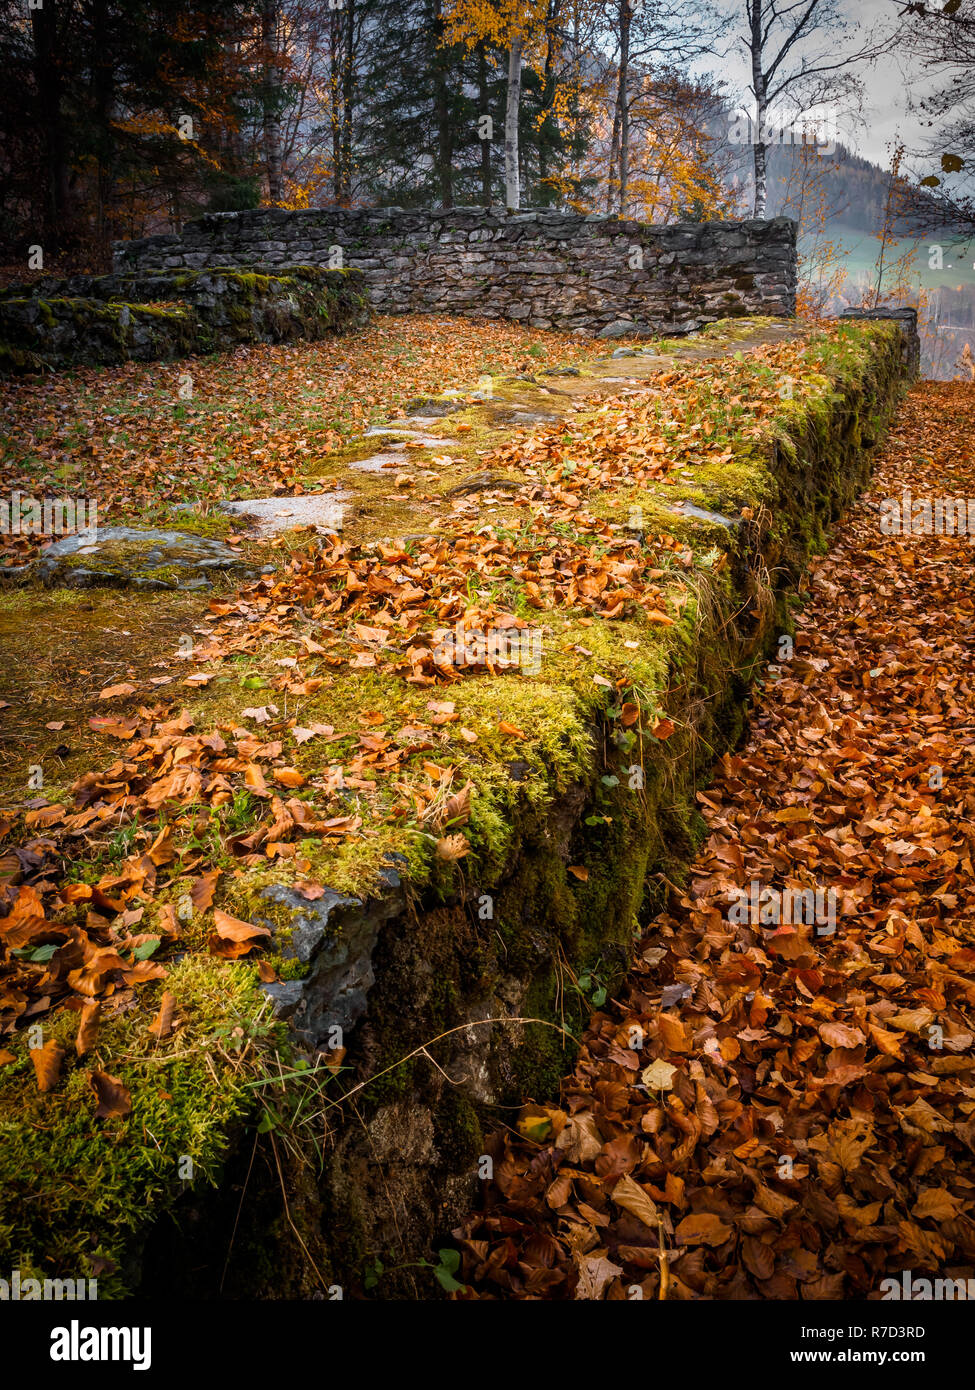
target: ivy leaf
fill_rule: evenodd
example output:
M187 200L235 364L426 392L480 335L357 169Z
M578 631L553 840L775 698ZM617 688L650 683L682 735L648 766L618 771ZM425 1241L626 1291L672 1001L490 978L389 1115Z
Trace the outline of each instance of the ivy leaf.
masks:
M455 1277L457 1271L460 1267L461 1259L460 1252L454 1249L442 1249L437 1251L439 1263L434 1269L435 1276L443 1289L448 1292L455 1292L462 1291L467 1287Z
M161 938L157 937L152 937L133 949L132 953L134 960L145 960L152 956L161 944Z

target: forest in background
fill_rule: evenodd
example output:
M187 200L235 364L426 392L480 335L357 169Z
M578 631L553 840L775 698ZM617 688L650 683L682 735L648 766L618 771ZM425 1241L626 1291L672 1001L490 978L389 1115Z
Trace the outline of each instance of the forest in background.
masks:
M443 206L505 204L504 150L512 35L497 7L450 0L104 0L46 0L42 9L28 10L24 0L0 0L0 59L8 79L0 98L0 237L9 257L41 242L49 251L104 259L112 239L175 227L198 213L270 205L296 208L327 205ZM530 8L520 49L517 134L521 206L576 206L663 220L730 213L736 205L721 144L723 98L717 80L689 76L688 64L705 53L710 40L686 0L632 10L627 0L598 5L549 0Z
M928 283L918 259L949 216L962 233L975 231L972 201L946 183L971 168L975 4L951 2L942 13L905 16L882 33L862 34L839 0L819 0L783 11L771 0L723 0L704 11L691 0L162 0L32 0L0 0L0 57L7 80L0 92L0 262L29 271L108 268L113 240L175 229L201 213L265 206L556 207L657 221L786 214L801 223L803 311L825 313L845 304L917 299L933 322L941 289L958 292L950 313L964 325L975 315L970 273L954 284ZM926 175L915 151L895 150L885 170L820 132L818 112L847 113L853 126L862 92L856 67L899 55L958 71L930 108L939 173ZM752 82L744 91L729 85L727 55L737 45L750 57ZM875 268L850 256L850 232L877 239ZM747 142L734 132L741 110L764 113Z

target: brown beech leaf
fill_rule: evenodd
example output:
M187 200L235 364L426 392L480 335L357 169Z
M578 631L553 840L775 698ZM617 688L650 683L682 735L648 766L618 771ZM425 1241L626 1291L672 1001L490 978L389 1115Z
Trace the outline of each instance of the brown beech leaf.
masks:
M911 1214L919 1219L927 1218L939 1222L954 1220L964 1209L965 1203L943 1188L925 1188L911 1210Z
M260 939L271 936L270 930L235 918L220 909L214 909L215 932L207 939L210 953L233 959L247 953L259 944Z
M194 909L199 912L208 911L212 906L217 882L221 874L221 869L216 868L196 878L190 886L190 896Z
M164 904L159 907L157 918L157 929L162 936L180 936L181 932L173 904Z
M458 830L467 824L470 817L473 783L468 781L462 789L447 799L443 809L443 824Z
M855 1048L865 1041L865 1037L859 1028L852 1027L839 1022L828 1022L820 1026L819 1031L821 1037L830 1047L841 1048Z
M89 1077L89 1083L99 1101L94 1115L96 1119L127 1116L131 1111L132 1105L130 1092L121 1081L101 1070L93 1070Z
M724 1244L733 1234L733 1229L716 1215L702 1213L686 1216L675 1229L675 1240L682 1245L702 1245L715 1246Z
M303 786L306 780L302 773L293 767L286 766L273 769L272 776L275 781L288 788L297 788Z
M155 1036L160 1041L169 1036L172 1031L175 1000L171 993L164 991L160 1001L159 1009L149 1026L149 1032Z
M79 1023L75 1045L77 1056L83 1056L96 1045L99 1029L101 1008L98 1002L88 1002L81 1007L79 1018Z
M42 1092L49 1092L57 1085L65 1053L52 1039L38 1049L31 1049L30 1054L35 1070L38 1089Z
M615 1185L612 1192L613 1201L636 1217L652 1231L657 1232L657 1224L660 1213L656 1205L641 1186L629 1174L624 1174Z
M436 844L436 851L437 857L446 862L455 862L468 854L470 850L470 846L464 835L459 833L449 835L438 840Z
M98 697L100 700L104 700L119 697L127 696L135 693L136 687L130 683L123 683L105 688L101 691Z

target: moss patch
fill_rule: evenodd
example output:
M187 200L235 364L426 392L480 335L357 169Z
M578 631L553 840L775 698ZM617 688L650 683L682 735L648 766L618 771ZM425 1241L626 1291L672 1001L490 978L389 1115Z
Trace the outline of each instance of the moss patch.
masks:
M77 1015L63 1010L42 1022L43 1042L53 1040L68 1053L62 1080L49 1094L37 1092L28 1050L29 1032L8 1040L17 1060L0 1068L0 1244L5 1266L19 1268L23 1277L97 1277L100 1298L125 1293L138 1277L137 1251L148 1227L192 1186L217 1184L232 1135L253 1104L244 1069L222 1057L214 1042L216 1033L225 1044L236 1026L249 1033L260 1004L254 969L191 954L172 969L165 985L175 998L180 1027L171 1039L158 1043L147 1030L158 1002L158 988L145 988L134 1010L103 1022L94 1054L73 1061ZM94 1118L97 1103L88 1078L94 1066L117 1078L132 1093L130 1116L99 1121Z

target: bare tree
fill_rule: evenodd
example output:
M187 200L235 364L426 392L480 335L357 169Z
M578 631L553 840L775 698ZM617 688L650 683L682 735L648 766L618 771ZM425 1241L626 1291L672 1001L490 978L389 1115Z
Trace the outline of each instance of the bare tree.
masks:
M627 216L631 177L631 142L634 106L643 99L647 80L670 73L674 67L684 68L710 50L720 31L720 17L703 11L697 0L607 0L603 20L605 31L613 36L612 60L615 68L615 94L606 197L606 212L611 213L616 209L621 217Z
M897 50L919 65L926 75L938 81L937 88L914 105L919 115L934 130L926 151L914 151L927 161L933 155L939 158L940 171L919 179L923 188L938 191L920 194L913 212L917 229L952 225L965 236L975 235L975 37L975 3L971 0L949 0L937 7L920 3L903 4L899 3L899 25L894 40Z
M766 216L767 194L767 154L770 116L791 105L794 110L822 105L828 99L838 100L858 92L859 85L849 69L877 52L868 45L838 58L831 56L844 50L858 25L844 16L840 0L797 0L793 4L779 0L742 0L746 32L738 37L750 61L751 83L749 90L753 98L754 217Z

